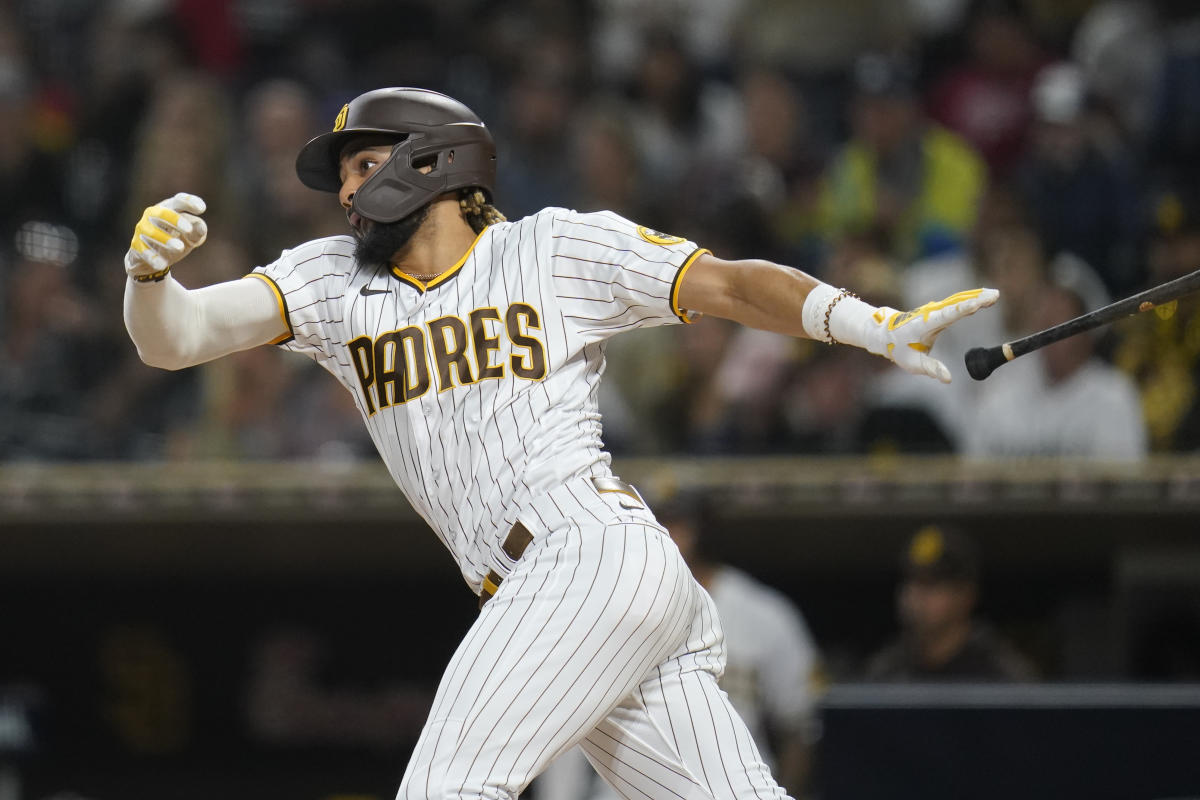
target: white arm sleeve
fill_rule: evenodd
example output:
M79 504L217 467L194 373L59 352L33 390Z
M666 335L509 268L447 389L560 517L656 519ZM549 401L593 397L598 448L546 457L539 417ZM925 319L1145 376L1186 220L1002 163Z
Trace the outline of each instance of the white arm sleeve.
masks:
M125 324L142 360L148 365L173 370L191 366L263 344L279 342L291 337L290 327L280 301L268 281L252 278L244 278L189 291L169 275L164 280L154 283L138 283L127 281L124 306Z

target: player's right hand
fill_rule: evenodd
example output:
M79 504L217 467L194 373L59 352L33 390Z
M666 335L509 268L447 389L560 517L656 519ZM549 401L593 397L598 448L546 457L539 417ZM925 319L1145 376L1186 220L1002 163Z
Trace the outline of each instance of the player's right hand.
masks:
M870 319L874 324L866 349L891 360L907 372L929 376L945 383L951 383L951 374L944 364L928 354L938 334L951 324L995 303L999 297L999 291L991 288L981 288L956 293L940 301L927 303L912 311L900 312L886 307L878 310Z
M125 268L130 277L139 282L160 281L168 274L172 266L205 241L207 234L207 225L198 215L205 211L207 205L200 197L185 193L179 193L172 197L146 209L135 228L130 247L125 257Z

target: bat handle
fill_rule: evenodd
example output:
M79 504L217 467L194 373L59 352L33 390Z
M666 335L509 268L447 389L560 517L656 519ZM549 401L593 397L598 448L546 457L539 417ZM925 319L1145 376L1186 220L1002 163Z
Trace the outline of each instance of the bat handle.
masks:
M980 381L986 379L996 368L1006 363L1013 357L1011 348L1006 344L987 348L981 347L972 348L965 354L964 359L968 372L973 379Z

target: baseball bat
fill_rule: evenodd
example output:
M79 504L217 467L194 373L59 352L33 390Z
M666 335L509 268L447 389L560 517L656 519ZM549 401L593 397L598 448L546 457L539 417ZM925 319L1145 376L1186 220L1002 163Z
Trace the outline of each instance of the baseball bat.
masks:
M978 347L970 349L964 356L966 367L972 378L983 381L998 367L1020 356L1061 340L1112 322L1123 317L1146 311L1200 289L1200 269L1185 275L1022 338L993 347Z

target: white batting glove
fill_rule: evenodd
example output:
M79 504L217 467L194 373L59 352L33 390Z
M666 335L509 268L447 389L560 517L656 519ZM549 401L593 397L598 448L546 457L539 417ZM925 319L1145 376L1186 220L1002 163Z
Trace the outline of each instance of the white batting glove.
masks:
M996 289L984 288L959 292L940 301L931 302L904 313L888 307L875 307L863 302L845 290L839 290L825 284L819 284L810 294L805 303L803 314L804 328L812 338L825 342L851 344L887 358L909 373L926 375L945 383L951 383L951 374L944 364L928 354L938 334L956 321L994 304L1000 296Z
M207 234L207 225L198 215L205 211L207 205L199 196L179 192L173 197L147 208L135 228L130 248L125 257L125 268L130 277L137 282L161 281L169 273L172 266L205 241Z

